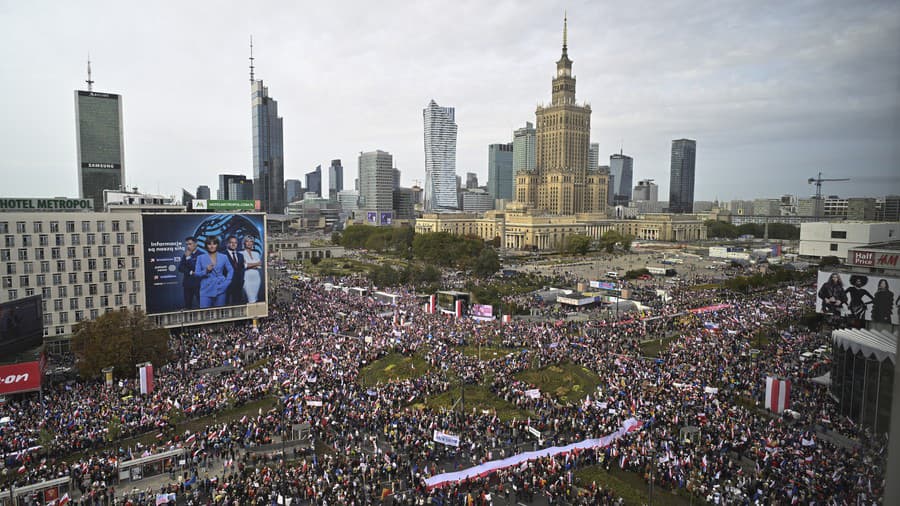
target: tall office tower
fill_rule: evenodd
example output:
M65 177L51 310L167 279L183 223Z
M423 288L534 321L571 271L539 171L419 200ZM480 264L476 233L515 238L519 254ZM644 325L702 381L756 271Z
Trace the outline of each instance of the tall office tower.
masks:
M513 148L513 172L514 176L520 171L533 171L535 168L535 155L536 131L532 122L526 122L525 126L514 131Z
M358 210L360 197L359 192L355 190L342 190L337 192L336 198L342 210L352 213Z
M465 189L473 189L478 188L478 177L476 173L470 172L466 172L466 182Z
M900 196L896 195L888 195L884 197L879 210L877 212L877 219L884 221L900 221Z
M392 217L393 201L393 159L391 153L379 150L360 153L358 162L359 172L359 206L366 214L366 223L376 225L389 224ZM385 224L384 216L386 212L389 221Z
M343 169L340 158L332 160L328 170L329 184L329 198L333 200L337 198L337 193L343 191Z
M393 189L396 190L400 188L401 175L401 171L399 169L395 168L393 170Z
M196 191L197 199L206 200L211 199L211 191L208 185L199 185Z
M612 174L609 165L602 165L598 168L600 172L606 174L607 178L607 205L611 206L614 204L614 200L616 184L615 175Z
M222 200L238 200L229 193L229 189L232 182L245 181L247 180L246 176L240 175L220 174L218 177L219 184L217 192L217 199Z
M423 111L424 131L425 167L426 178L425 187L425 211L437 211L457 209L458 205L456 189L456 152L457 132L458 128L455 122L455 110L451 107L440 107L432 99Z
M229 183L228 188L228 200L255 200L253 189L254 185L252 180L244 178L245 179L234 180Z
M403 220L415 219L415 191L410 188L395 188L393 191L393 201L394 219Z
M669 204L669 213L691 213L693 209L695 174L696 140L687 139L672 140L670 179Z
M93 198L94 210L100 211L104 210L103 190L120 190L125 183L122 99L120 95L93 91L90 60L87 67L87 91L77 90L74 93L76 118L76 141L78 165L79 194L80 198Z
M183 188L182 189L182 196L181 203L186 206L191 205L192 202L195 198L195 196Z
M562 54L556 65L556 76L552 81L552 99L550 105L538 107L536 111L536 143L535 147L536 167L533 172L520 171L516 175L516 200L540 212L561 215L569 215L577 213L606 213L608 177L596 168L590 169L588 163L591 107L586 104L579 105L576 101L576 80L572 73L572 62L567 55L567 20L564 20Z
M511 200L513 196L514 143L509 143L505 144L489 144L488 177L487 189L492 198L499 199Z
M255 80L251 38L250 67L253 150L254 185L253 186L255 199L260 201L261 211L278 214L284 213L286 204L285 198L283 141L283 118L278 116L277 101L268 96L268 89L261 80Z
M295 179L289 179L285 181L285 187L286 201L288 204L299 200L302 200L304 191L302 181Z
M620 150L620 153L610 155L610 172L615 178L615 191L614 202L626 205L630 201L632 196L633 174L633 158L623 154Z
M590 143L589 147L588 158L588 169L594 169L599 168L599 143Z
M305 174L306 192L318 194L317 195L322 197L322 169L320 164L312 171Z
M633 189L633 194L632 199L635 201L641 201L658 202L658 185L655 184L652 179L640 180L637 185Z

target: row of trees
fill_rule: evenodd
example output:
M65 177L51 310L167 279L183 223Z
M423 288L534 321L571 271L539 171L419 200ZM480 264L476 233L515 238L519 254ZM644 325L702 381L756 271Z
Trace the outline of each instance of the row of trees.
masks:
M366 225L350 225L341 233L332 233L332 242L351 249L365 249L381 253L394 253L408 258L413 244L414 230L409 226L400 227L378 227Z
M708 220L703 223L707 228L709 238L736 238L745 235L751 235L757 238L761 238L765 237L765 225L761 224L751 223L744 224L737 226L730 223L714 220ZM800 233L799 227L782 223L769 223L768 226L769 231L768 236L773 239L799 239Z
M612 253L617 245L626 251L630 250L632 242L634 238L629 235L624 235L614 230L608 230L596 243L597 249ZM583 255L592 250L595 245L594 241L588 236L583 234L573 234L566 237L562 250L564 253L573 254L579 254Z
M792 282L792 283L812 281L812 276L807 271L796 271L778 267L771 266L766 274L760 273L749 276L740 276L728 279L724 283L725 287L732 290L747 293L759 289L775 286L782 283Z

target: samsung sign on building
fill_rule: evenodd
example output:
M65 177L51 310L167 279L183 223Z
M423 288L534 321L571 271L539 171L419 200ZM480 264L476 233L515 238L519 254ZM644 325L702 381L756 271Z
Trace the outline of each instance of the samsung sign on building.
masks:
M44 199L36 198L4 198L0 197L0 211L93 211L93 198L81 199L59 198Z

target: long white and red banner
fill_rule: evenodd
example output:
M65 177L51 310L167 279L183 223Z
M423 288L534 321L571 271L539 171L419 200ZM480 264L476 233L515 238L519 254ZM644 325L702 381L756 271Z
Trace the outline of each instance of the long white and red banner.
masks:
M17 363L0 366L0 395L34 391L40 390L42 381L45 362L43 359L37 361Z
M425 480L428 490L474 477L482 477L496 471L508 468L541 458L563 455L576 450L603 448L628 433L641 429L642 423L632 417L625 421L620 429L613 433L598 439L590 439L560 447L551 447L519 454L503 459L491 461L459 471L440 474L430 477Z
M139 378L141 394L148 394L152 393L154 389L153 367L151 363L146 363L139 366Z
M783 380L770 376L766 378L765 407L771 411L778 413L782 413L786 409L790 408L790 396L791 382L788 380Z

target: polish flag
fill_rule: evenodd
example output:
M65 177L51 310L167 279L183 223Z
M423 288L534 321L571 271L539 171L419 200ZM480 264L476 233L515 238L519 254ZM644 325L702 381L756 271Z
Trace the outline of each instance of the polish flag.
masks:
M463 314L463 301L461 300L457 300L455 304L455 314L457 319L462 318Z
M780 379L770 376L766 378L765 403L765 407L771 411L778 413L782 413L786 409L790 408L790 397L791 381Z
M436 295L432 294L429 299L428 312L430 314L435 314L436 312Z
M139 375L140 389L141 393L146 395L152 393L154 389L153 367L151 363L147 362L138 366L139 368Z

